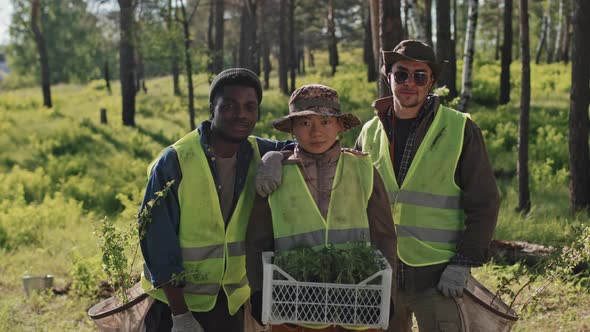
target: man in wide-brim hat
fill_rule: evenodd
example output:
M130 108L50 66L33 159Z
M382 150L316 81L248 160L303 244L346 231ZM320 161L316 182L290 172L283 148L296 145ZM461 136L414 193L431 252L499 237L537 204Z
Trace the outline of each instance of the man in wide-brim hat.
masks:
M262 301L262 266L261 253L265 251L286 251L302 247L324 247L333 246L344 249L349 242L369 242L378 248L394 269L396 262L396 238L387 193L381 179L368 155L351 149L342 149L338 139L339 134L360 124L360 120L353 114L341 112L337 92L328 86L317 84L308 84L297 89L290 98L288 114L273 122L273 126L278 130L292 134L298 140L294 151L285 152L285 158L280 169L283 184L266 199L257 195L248 227L246 241L248 279L253 293L251 299L253 315L260 321ZM321 326L292 328L281 325L272 327L272 331L348 331L341 326ZM395 287L392 288L392 301L395 297Z
M481 266L488 258L488 249L496 224L499 206L499 195L481 131L467 115L441 105L439 97L430 93L446 63L437 61L432 47L418 40L403 40L391 51L382 51L383 61L381 72L391 88L392 96L379 99L372 103L377 115L365 124L357 140L355 148L370 153L389 193L398 239L398 254L396 310L390 325L390 331L412 331L412 313L416 317L420 331L461 331L461 318L454 298L461 297L472 267Z

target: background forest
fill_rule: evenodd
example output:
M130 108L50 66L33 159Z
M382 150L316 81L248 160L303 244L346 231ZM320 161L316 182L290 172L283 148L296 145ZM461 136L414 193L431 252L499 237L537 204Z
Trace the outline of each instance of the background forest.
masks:
M587 263L590 255L590 168L588 138L590 89L590 1L582 0L224 0L10 0L12 7L8 43L0 46L0 275L0 331L94 330L93 322L86 313L91 306L111 294L115 281L103 256L106 243L127 253L118 264L137 276L141 259L134 259L136 215L146 181L145 168L158 153L208 117L208 85L217 72L233 66L247 67L259 73L265 88L256 135L282 139L289 138L271 128L270 122L286 112L289 93L305 83L322 83L337 89L344 110L355 113L365 122L373 116L371 101L388 93L378 75L380 48L390 50L404 38L418 38L434 46L439 59L449 59L448 74L440 78L438 93L444 96L445 104L469 113L483 132L500 189L502 202L495 239L540 244L547 255L510 257L499 255L473 273L480 281L510 304L522 315L515 331L590 331L590 270ZM27 297L23 294L21 277L25 275L54 274L54 289ZM359 128L342 137L345 146L351 146L359 133Z

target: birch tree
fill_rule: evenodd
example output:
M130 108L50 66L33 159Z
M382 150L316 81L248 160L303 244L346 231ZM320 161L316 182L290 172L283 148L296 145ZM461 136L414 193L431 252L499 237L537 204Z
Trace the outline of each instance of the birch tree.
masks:
M559 0L558 8L557 23L555 37L555 43L553 48L553 52L552 59L557 62L561 61L560 60L560 53L561 47L563 40L563 20L564 22L563 13L563 6L564 2L563 0Z
M520 32L521 58L522 65L521 70L521 89L520 112L518 135L518 155L517 166L518 188L518 202L517 211L527 214L531 208L529 181L528 160L528 147L530 100L530 57L529 34L528 7L528 0L519 0Z
M546 10L542 18L542 24L539 39L536 50L535 55L535 64L539 64L542 53L546 43L548 26L548 16Z
M589 121L588 112L590 101L590 43L587 42L590 35L590 2L586 0L574 0L572 59L572 80L570 98L569 137L570 194L570 205L573 212L590 208L590 165L589 146L588 142L589 134Z
M473 72L472 74L475 46L475 35L477 26L478 10L478 0L469 0L469 4L467 26L465 37L463 60L464 61L463 65L462 82L461 97L458 108L461 112L467 112L468 104L472 96L472 82Z
M552 33L553 31L552 26L553 28L552 13L553 2L552 0L548 0L547 9L547 26L546 49L546 59L547 63L552 63L553 61L553 35Z

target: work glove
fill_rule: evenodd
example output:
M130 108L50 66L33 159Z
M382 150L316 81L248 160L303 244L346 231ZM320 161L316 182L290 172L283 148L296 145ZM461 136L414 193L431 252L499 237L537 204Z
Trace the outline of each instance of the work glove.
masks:
M277 151L270 151L263 156L256 172L255 182L256 192L262 197L266 197L275 191L282 182L282 164L283 156L281 152Z
M470 267L468 266L455 265L449 264L444 270L437 286L438 290L446 297L463 297L463 290L466 285L468 278L470 274Z
M171 332L204 332L204 330L194 317L191 311L182 314L176 315L172 315L173 326Z
M261 291L257 291L252 294L250 298L251 308L253 318L257 321L259 325L263 326L266 324L263 324L262 319L262 293Z

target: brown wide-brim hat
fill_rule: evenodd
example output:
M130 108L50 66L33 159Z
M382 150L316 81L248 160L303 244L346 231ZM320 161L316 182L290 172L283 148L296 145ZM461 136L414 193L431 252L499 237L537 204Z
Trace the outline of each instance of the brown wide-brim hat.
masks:
M392 51L381 51L383 58L383 65L381 68L381 74L386 78L394 63L400 60L406 60L422 62L428 64L432 71L434 76L438 79L439 75L449 62L445 61L438 62L432 47L418 40L404 40L397 45Z
M288 133L292 133L292 118L299 116L305 116L314 115L335 117L339 119L343 126L343 130L346 131L361 124L360 119L351 113L344 113L340 112L340 106L337 93L335 90L327 86L319 84L309 84L301 87L293 92L289 101L289 114L273 121L272 125L277 130Z

